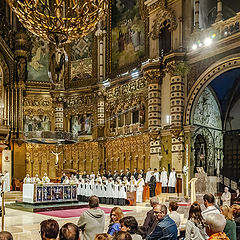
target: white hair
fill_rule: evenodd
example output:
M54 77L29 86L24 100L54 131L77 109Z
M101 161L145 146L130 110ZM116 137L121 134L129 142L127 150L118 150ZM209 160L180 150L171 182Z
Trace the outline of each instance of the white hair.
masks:
M224 216L222 214L218 213L210 213L206 215L206 219L205 220L206 224L210 226L212 232L216 233L221 232L223 232L224 229L226 224L226 220Z
M151 198L150 201L151 204L159 204L159 198L156 196L155 196Z

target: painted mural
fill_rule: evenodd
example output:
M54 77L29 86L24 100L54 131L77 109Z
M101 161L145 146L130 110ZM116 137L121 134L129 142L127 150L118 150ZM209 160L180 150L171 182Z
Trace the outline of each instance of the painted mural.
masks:
M140 0L113 0L112 3L112 65L112 71L116 70L130 64L136 62L145 56L145 41L144 37L145 31L145 27L144 22L141 18L139 12L139 8Z
M39 81L45 81L43 82L49 81L48 72L48 68L49 52L48 43L44 41L40 38L34 35L31 35L32 43L32 55L30 63L29 61L27 66L28 74L28 80Z
M78 136L83 135L92 135L93 119L91 114L80 114L82 115L72 116L71 115L70 124L70 130L73 134L77 134Z
M25 116L24 119L24 132L37 131L50 131L51 126L51 122L48 116L38 115L40 116L35 116L29 117L31 116Z
M87 36L80 39L72 44L71 53L71 78L72 80L76 80L84 78L88 78L92 76L92 51L93 39L93 35L92 33Z

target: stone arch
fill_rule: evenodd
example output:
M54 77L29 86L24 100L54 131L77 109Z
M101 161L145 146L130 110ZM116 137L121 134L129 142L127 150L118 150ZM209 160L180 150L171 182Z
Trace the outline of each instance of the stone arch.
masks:
M185 125L190 125L191 123L191 112L193 108L194 104L201 94L207 85L217 77L225 72L226 72L232 69L239 68L240 68L240 57L238 56L232 56L226 59L223 59L209 67L206 71L203 72L199 78L198 78L188 94L187 103L186 110L185 108L184 121Z
M158 38L159 34L161 33L161 29L167 26L168 26L169 31L171 31L175 30L177 26L175 18L175 15L173 10L169 8L166 8L163 3L161 8L159 9L156 15L155 21L154 19L152 29L151 35L154 40Z

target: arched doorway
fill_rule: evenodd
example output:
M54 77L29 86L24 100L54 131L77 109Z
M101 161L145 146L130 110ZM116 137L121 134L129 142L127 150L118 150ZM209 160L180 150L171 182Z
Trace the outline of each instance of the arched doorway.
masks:
M195 161L194 166L194 173L198 172L197 171L197 167L203 167L204 171L207 172L207 161L208 151L206 141L203 135L199 133L195 139L194 146L195 151L194 154Z

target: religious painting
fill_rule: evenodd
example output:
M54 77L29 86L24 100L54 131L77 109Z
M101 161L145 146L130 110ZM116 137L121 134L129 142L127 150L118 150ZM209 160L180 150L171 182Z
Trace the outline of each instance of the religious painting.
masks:
M48 116L40 115L39 116L35 116L29 117L31 116L25 116L24 119L24 132L39 131L50 131L51 126L51 122L49 117Z
M93 121L92 114L80 114L82 115L71 116L70 123L70 130L73 134L77 134L78 136L83 135L91 135L92 133Z
M28 80L45 82L49 81L48 72L49 52L48 43L44 41L40 38L34 35L31 35L32 42L32 46L31 59L27 66L28 76Z
M92 61L92 57L93 39L94 38L93 33L90 33L89 35L82 38L76 41L72 44L71 51L71 78L73 81L85 78L91 78L92 76L92 65L93 65Z
M140 15L140 8L141 0L112 0L112 13L111 15L112 33L111 37L112 41L112 71L118 70L126 66L132 65L142 59L145 55L145 24Z

